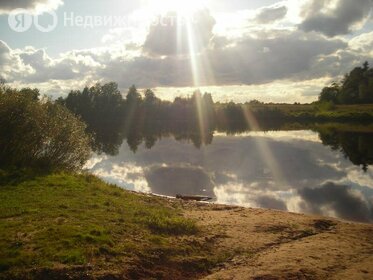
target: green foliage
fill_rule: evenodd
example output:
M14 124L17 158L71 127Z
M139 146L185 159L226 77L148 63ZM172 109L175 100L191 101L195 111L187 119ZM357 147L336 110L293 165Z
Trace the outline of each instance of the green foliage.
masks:
M335 103L333 101L329 100L330 101L324 101L317 104L316 107L318 110L322 112L327 111L331 111L336 109Z
M338 84L334 83L329 87L324 87L319 97L319 101L322 102L326 102L337 103L338 101L338 95L340 91L340 88Z
M87 87L81 91L79 90L71 91L65 100L60 98L58 102L64 105L71 111L82 119L87 125L87 132L94 135L94 140L93 147L95 151L102 152L109 154L115 154L122 141L122 137L120 129L122 127L124 119L124 101L116 83L111 82L103 85L99 84L99 83L89 88Z
M140 105L142 101L142 97L140 93L138 91L135 85L134 85L130 87L126 97L126 101L129 106L136 106ZM150 94L148 91L148 95Z
M26 167L31 167L52 170L66 170L73 171L81 168L90 155L90 138L84 133L85 125L64 107L53 103L47 100L38 101L38 90L24 89L20 91L7 88L5 92L0 95L0 166L7 167L15 166L19 168Z
M373 69L369 67L368 62L364 62L363 67L357 67L353 69L350 73L345 75L344 79L339 83L334 83L330 86L324 88L320 94L319 99L320 102L332 102L336 104L369 104L373 103Z

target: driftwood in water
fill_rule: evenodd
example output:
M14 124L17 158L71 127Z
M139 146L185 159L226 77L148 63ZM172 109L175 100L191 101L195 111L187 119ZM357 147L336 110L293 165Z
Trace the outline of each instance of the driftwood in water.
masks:
M208 201L213 199L211 197L195 195L183 195L177 194L176 197L178 199L194 201Z

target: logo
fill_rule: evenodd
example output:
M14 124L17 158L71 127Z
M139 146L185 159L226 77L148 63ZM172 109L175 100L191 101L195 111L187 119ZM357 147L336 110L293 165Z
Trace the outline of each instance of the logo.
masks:
M8 23L10 27L13 31L20 32L24 32L30 29L31 26L33 22L33 16L23 9L16 9L11 12L8 17Z
M9 26L13 31L18 32L25 32L29 30L34 23L35 28L41 32L50 32L54 30L57 26L58 22L58 18L56 13L52 11L50 12L44 12L43 14L33 15L28 11L24 9L16 9L11 12L8 17L8 22ZM40 17L46 15L52 18L52 23L49 23L45 26L40 23Z

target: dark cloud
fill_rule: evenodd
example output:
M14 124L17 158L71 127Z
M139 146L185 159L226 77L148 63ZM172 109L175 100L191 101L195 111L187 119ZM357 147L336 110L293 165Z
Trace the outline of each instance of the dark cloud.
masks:
M347 44L340 40L328 40L320 36L312 34L305 34L301 32L281 32L272 34L264 34L264 36L257 38L247 37L239 41L232 47L227 47L211 51L209 58L213 66L216 81L222 84L257 84L269 82L279 79L298 79L301 72L306 72L311 69L312 64L321 56L329 55L342 48L346 48Z
M298 191L303 200L304 199L305 204L302 205L304 211L324 215L328 215L327 211L334 211L338 217L349 220L363 222L371 222L373 219L372 204L364 198L360 192L355 191L349 186L335 184L335 183L330 182L316 188L306 188Z
M287 12L288 11L286 6L278 6L276 7L267 7L260 10L260 11L255 18L256 22L265 24L274 22L282 19L286 16Z
M63 1L49 0L1 0L0 3L0 11L5 11L5 12L20 8L23 9L34 9L36 6L41 4L47 6L51 5L55 6L62 2Z
M175 13L169 13L160 19L160 24L152 25L143 47L144 50L152 55L158 55L162 56L167 55L185 54L190 52L190 44L192 44L195 52L199 52L207 47L213 35L212 30L215 24L215 19L210 14L208 10L201 10L195 13L188 27L187 21L182 19L178 20ZM190 36L194 36L191 41Z
M169 167L157 166L149 169L145 174L146 179L150 188L153 193L174 196L177 194L190 195L197 195L195 194L213 196L213 184L210 177L202 168L187 166L177 166Z
M281 200L274 197L270 196L263 195L256 198L256 200L255 200L259 207L263 208L281 210L286 211L288 210L285 202Z
M145 56L135 58L129 61L117 59L115 60L107 61L105 67L97 70L97 76L104 79L118 81L120 86L123 88L127 88L133 84L135 84L139 87L176 86L190 86L193 82L193 77L190 65L190 62L188 58L182 57L170 56L165 58L143 57Z
M280 79L290 79L299 80L323 76L325 72L320 71L316 72L311 71L312 75L307 76L308 71L314 67L320 56L326 56L332 54L338 50L347 46L345 42L338 40L330 40L315 34L306 34L302 32L280 32L272 34L265 34L260 38L246 37L233 43L219 38L213 38L214 49L204 49L195 59L200 85L260 84ZM118 59L107 61L104 68L98 70L98 77L119 81L121 87L126 88L134 83L140 87L175 86L193 86L193 75L190 56L168 56L164 58L142 56L129 61ZM168 49L164 54L172 50Z
M305 17L304 21L300 24L299 28L307 32L312 31L319 32L331 37L344 34L351 32L354 25L364 20L369 16L372 9L372 0L339 0L334 8L325 10L325 7L331 4L331 0L313 0L303 8L303 14Z

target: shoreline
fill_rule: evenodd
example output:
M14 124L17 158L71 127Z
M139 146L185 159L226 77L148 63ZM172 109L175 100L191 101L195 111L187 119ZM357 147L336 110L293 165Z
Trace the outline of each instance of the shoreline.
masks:
M212 203L188 201L129 191L106 183L92 175L52 174L0 186L0 245L3 249L0 253L0 279L112 279L164 279L168 280L205 279L265 279L370 279L373 275L373 224L365 224L318 216L265 209L244 207Z
M187 201L171 197L138 193L141 195L161 198L174 207L181 207L184 217L198 221L197 225L203 228L203 238L197 238L192 242L212 242L217 250L224 250L231 256L214 268L205 275L201 274L197 279L212 280L236 279L240 280L259 279L269 280L274 279L370 279L373 275L373 236L373 224L345 220L340 218L270 209L260 208L253 208L209 202Z
M198 224L203 226L218 234L210 238L217 238L216 246L221 249L231 250L237 252L231 259L214 270L205 279L322 279L368 279L373 276L373 269L371 265L373 261L373 225L347 221L333 218L274 210L201 204L186 207L186 217L199 220Z

